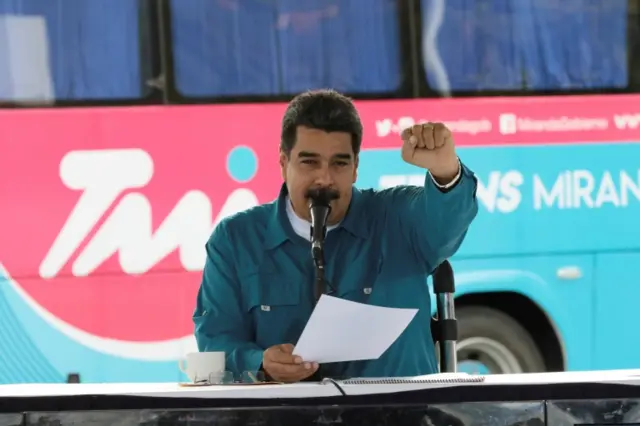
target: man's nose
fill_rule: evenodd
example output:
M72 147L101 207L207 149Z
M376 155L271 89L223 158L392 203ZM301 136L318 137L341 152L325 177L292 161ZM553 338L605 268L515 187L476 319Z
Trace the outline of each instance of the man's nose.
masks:
M331 187L333 184L333 177L330 168L327 166L323 166L317 170L317 174L314 182L316 186L325 187Z

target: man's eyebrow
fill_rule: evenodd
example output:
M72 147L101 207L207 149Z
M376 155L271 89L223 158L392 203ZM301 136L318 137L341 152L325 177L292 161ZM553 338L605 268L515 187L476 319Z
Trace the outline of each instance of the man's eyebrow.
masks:
M334 159L350 160L352 159L352 155L348 153L338 153L333 156Z
M320 154L312 152L306 151L302 151L298 153L298 157L301 158L316 158L320 157ZM337 153L332 156L332 159L348 160L352 160L352 155L349 153Z

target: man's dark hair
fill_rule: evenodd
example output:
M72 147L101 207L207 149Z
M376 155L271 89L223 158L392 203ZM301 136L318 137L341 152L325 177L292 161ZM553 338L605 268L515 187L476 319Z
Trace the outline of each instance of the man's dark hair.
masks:
M298 125L327 132L342 132L349 133L352 138L352 148L354 155L358 155L361 147L363 129L357 110L349 98L333 90L327 89L308 91L298 95L290 102L283 117L280 148L288 157L296 142L296 136Z

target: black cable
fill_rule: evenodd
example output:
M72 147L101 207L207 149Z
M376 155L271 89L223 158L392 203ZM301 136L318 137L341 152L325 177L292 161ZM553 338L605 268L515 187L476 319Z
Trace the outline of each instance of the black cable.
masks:
M343 396L348 396L347 394L337 381L331 378L325 377L322 381L323 384L330 383L334 385L342 395Z

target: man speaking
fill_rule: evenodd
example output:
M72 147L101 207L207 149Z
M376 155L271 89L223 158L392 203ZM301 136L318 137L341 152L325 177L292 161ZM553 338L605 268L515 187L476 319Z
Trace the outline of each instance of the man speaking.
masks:
M430 327L430 297L426 279L439 264L457 251L477 213L476 178L458 159L451 133L442 123L421 124L405 130L400 142L402 160L425 170L424 186L400 186L380 191L355 189L363 130L359 116L350 99L333 90L303 92L290 102L282 121L279 163L284 182L277 200L228 217L216 227L206 245L207 257L194 315L195 333L200 351L225 351L227 369L238 375L248 372L264 371L273 380L290 382L327 377L376 377L409 376L436 373L438 369ZM352 301L396 308L416 308L420 311L395 343L377 360L325 364L321 366L291 354L313 310L317 297L314 293L314 265L310 253L310 197L319 189L331 194L326 236L324 241L326 293Z

